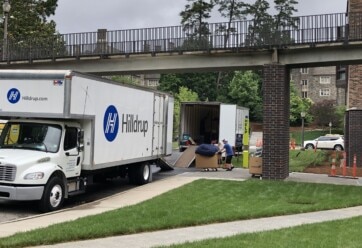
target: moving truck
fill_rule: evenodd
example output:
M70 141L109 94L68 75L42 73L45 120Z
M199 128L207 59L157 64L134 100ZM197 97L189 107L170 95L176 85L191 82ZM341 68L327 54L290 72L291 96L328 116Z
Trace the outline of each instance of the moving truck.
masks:
M209 144L213 141L220 142L224 139L227 139L229 144L237 148L242 148L243 135L244 135L245 118L249 118L249 109L232 104L228 104L217 102L181 102L180 115L180 128L179 132L180 136L180 152L186 149L189 144L200 144L204 143Z
M7 120L0 137L0 199L25 201L30 200L38 200L42 211L46 212L60 209L65 198L84 192L91 183L109 178L128 177L131 183L141 185L152 181L151 165L160 165L164 156L170 155L172 151L173 97L161 92L111 81L106 79L66 70L0 70L0 119Z

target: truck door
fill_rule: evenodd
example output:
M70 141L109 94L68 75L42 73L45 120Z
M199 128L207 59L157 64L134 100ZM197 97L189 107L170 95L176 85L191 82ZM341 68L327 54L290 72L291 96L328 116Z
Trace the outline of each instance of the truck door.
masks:
M235 105L221 104L220 107L220 124L219 129L220 127L219 134L219 138L220 140L225 139L227 139L229 144L232 146L235 146L235 142L236 134L235 129L236 131L236 107Z
M165 98L160 95L155 94L154 103L154 114L153 135L153 154L151 155L160 155L164 153L163 141L164 140L162 139L167 137L163 136L164 130L164 110Z
M80 175L81 165L83 158L83 151L79 148L81 144L79 144L80 140L79 136L80 132L78 128L74 127L66 127L65 130L64 142L65 162L63 166L64 171L67 177L73 177L78 176Z

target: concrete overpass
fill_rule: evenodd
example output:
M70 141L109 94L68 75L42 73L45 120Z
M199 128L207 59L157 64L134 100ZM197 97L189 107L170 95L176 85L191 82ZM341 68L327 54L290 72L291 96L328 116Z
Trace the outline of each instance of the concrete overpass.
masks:
M279 40L275 33L259 34L265 38L261 42L252 38L247 27L255 24L251 22L237 22L233 23L235 30L225 42L225 34L219 34L219 24L210 25L209 32L200 42L190 47L190 37L180 27L160 28L140 30L105 31L89 34L71 34L51 39L51 44L42 44L36 48L31 41L21 42L9 42L6 50L9 54L4 54L0 60L0 69L69 69L101 75L144 73L156 73L233 70L256 68L263 68L263 128L263 177L270 179L283 179L289 176L289 90L289 69L295 67L323 66L347 64L362 64L362 34L361 30L362 22L362 14L357 15L347 23L344 13L318 16L298 17L296 22L297 26L283 27L283 30L276 30L280 34L286 35L288 39ZM362 135L362 131L359 127L362 122L362 111L349 111L348 115L346 134L347 143L358 143L361 149L357 149L362 160L362 145L358 140ZM275 37L270 40L264 37ZM348 154L349 160L353 154Z
M206 52L185 52L181 54L175 53L161 53L152 55L146 54L136 54L131 56L117 55L109 56L106 58L99 58L98 56L81 58L77 59L71 58L59 59L55 61L43 59L35 61L31 63L26 62L6 63L0 64L0 68L5 69L68 69L95 74L104 75L154 73L174 73L210 71L234 70L260 68L267 64L271 64L276 63L286 65L290 68L297 67L329 66L333 65L350 64L362 64L362 58L361 52L362 48L362 42L356 41L345 45L343 42L335 43L318 44L312 47L307 45L270 49L244 49L236 52L232 50L214 50Z

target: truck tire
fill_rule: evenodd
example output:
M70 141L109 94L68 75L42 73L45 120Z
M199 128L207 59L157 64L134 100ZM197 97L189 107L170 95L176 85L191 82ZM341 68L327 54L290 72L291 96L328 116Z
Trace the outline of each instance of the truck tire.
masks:
M147 163L143 163L141 164L135 165L130 168L129 169L129 175L128 173L129 180L131 184L142 185L146 184L150 181L151 175L151 168L149 164Z
M43 212L49 212L57 210L61 208L63 204L64 200L64 197L65 187L62 179L56 176L51 178L50 178L47 184L46 184L44 192L41 200L40 201L40 210Z

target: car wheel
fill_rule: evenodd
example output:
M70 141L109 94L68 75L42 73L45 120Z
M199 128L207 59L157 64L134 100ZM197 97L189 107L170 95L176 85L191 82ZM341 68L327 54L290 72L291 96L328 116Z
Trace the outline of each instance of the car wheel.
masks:
M304 147L307 149L314 149L314 145L312 144L308 144Z
M334 150L338 151L342 151L343 149L344 148L340 145L335 145Z

